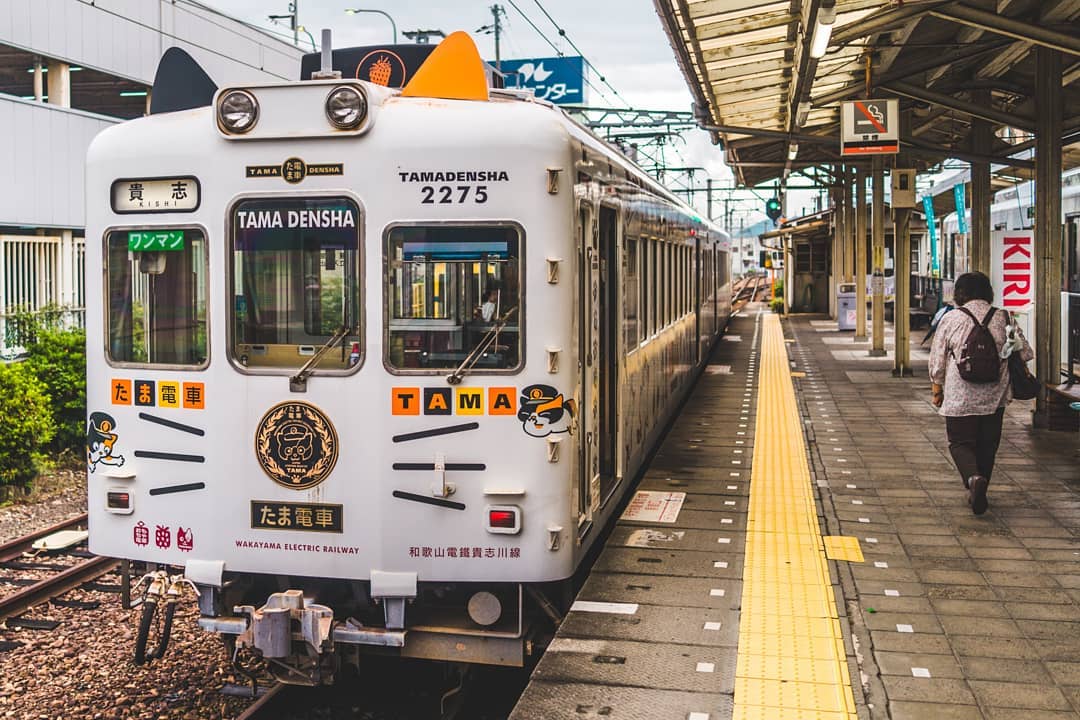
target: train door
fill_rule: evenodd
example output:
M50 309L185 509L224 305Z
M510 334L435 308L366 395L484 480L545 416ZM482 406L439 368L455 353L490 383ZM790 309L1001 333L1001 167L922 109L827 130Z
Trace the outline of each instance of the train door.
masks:
M579 254L578 295L580 299L578 324L579 330L579 351L581 378L579 437L579 474L578 501L579 531L582 535L587 531L594 512L599 507L600 489L599 450L600 390L599 356L600 352L600 257L598 250L598 227L589 209L583 206L579 212Z
M702 284L701 280L702 264L702 239L698 235L695 239L693 276L694 277L693 300L695 315L695 357L698 364L703 360L702 353L701 333L702 327Z
M605 503L617 483L617 423L619 360L618 339L621 326L619 310L620 264L618 249L618 213L614 208L601 206L599 216L598 238L599 266L599 284L598 307L595 315L599 321L599 336L597 365L599 394L599 411L598 426L600 499Z

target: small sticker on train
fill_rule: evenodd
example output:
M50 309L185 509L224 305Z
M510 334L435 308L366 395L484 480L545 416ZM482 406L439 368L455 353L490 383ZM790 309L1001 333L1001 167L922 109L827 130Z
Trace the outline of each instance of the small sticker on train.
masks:
M204 410L206 401L205 384L201 382L185 382L165 380L134 380L127 378L111 378L110 383L110 401L112 405L117 405L164 408L169 409L187 409Z
M103 412L94 412L90 414L87 430L86 443L88 471L92 473L96 471L98 464L121 467L125 461L124 456L115 454L115 445L120 436L115 432L116 422L112 416Z
M553 434L571 432L576 410L574 399L564 399L562 393L554 387L546 384L533 384L521 390L520 407L517 416L523 425L523 429L528 435L541 438Z
M250 503L251 528L255 529L284 530L343 533L343 506L339 504L322 504L253 500Z
M486 387L487 399L486 405L484 399L485 387L456 388L456 392L449 388L393 387L391 391L391 411L394 416L411 415L481 415L486 414L495 416L517 414L516 387Z

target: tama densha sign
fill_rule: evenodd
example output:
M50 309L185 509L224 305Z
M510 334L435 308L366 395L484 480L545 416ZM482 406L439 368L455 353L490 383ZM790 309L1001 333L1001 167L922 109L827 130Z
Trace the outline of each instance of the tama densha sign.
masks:
M895 98L881 100L864 100L845 102L841 104L841 156L849 156L884 154L894 154L899 152L899 102Z

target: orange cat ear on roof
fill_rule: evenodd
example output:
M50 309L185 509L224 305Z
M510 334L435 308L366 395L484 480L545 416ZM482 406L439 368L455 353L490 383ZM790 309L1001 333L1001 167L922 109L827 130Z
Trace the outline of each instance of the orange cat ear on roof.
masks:
M456 31L445 38L433 51L402 90L402 96L470 100L489 100L488 85L483 62L471 37L463 31Z

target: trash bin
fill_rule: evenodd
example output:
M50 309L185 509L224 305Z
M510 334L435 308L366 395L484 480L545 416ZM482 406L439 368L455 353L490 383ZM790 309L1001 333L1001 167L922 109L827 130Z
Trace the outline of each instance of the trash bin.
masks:
M837 317L839 330L855 330L857 321L856 288L855 283L840 283L837 287Z

